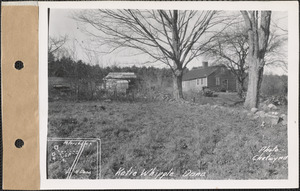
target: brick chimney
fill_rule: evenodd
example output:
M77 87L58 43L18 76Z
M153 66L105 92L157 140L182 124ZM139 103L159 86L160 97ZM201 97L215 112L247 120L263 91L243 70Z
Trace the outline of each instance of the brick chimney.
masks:
M202 63L202 67L205 68L209 67L208 66L208 62L207 61L203 61Z

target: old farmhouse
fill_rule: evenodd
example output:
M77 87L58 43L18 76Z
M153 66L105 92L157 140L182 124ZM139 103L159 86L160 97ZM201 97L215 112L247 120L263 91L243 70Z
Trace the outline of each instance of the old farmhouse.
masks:
M126 93L126 91L130 89L134 84L135 81L137 77L134 73L130 72L110 72L104 79L104 83L105 89L107 89L109 91L113 91L121 93Z
M202 64L203 66L199 68L193 69L183 74L183 91L195 90L196 91L202 90L203 87L207 87L212 90L217 91L236 91L236 88L237 84L235 75L228 69L225 66L221 65L212 66L208 66L208 62L203 62Z

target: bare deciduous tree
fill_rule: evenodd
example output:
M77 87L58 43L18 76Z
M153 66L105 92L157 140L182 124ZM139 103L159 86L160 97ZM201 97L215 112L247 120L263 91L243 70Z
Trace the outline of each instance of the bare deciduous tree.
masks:
M288 62L287 61L287 54L288 46L287 48L288 37L288 33L283 29L277 26L274 22L272 26L271 24L272 30L271 29L270 32L269 40L267 50L265 57L265 65L270 67L277 68L281 68L285 74L286 73L287 73Z
M52 37L49 36L48 45L48 63L54 62L55 58L58 58L58 54L65 51L65 49L63 47L66 43L68 39L69 38L65 35L66 36Z
M51 54L52 54L59 50L67 41L68 37L65 35L66 36L54 37L49 37L48 53Z
M213 64L222 64L226 66L236 76L238 84L238 93L240 97L243 97L246 90L246 79L248 75L248 62L247 57L249 48L248 41L248 35L244 28L242 29L239 24L228 27L225 31L224 31L217 36L214 41L207 45L207 56L213 59ZM275 68L281 67L286 73L287 69L287 33L281 31L284 29L278 28L275 21L271 26L271 29L268 44L265 55L265 65L270 67Z
M215 64L220 64L220 63L224 65L236 76L238 84L238 94L241 98L246 91L245 86L245 81L247 77L248 64L246 62L249 47L247 40L247 34L243 31L237 26L236 26L219 34L217 38L211 43L206 47L207 51L207 56L213 58Z
M79 16L75 16L76 20L90 25L93 29L86 31L100 43L97 45L101 47L110 45L110 53L120 48L132 48L150 56L153 62L161 61L170 67L173 73L173 89L174 98L178 100L183 98L182 89L182 78L183 72L187 65L196 57L203 53L202 48L213 39L213 36L209 35L208 31L214 26L222 22L218 19L216 11L198 11L158 10L89 10L80 14Z
M242 15L244 19L248 36L249 51L248 55L249 67L249 79L247 93L245 101L244 106L248 108L258 107L259 101L259 93L262 80L265 63L265 55L267 51L269 39L270 31L271 11L241 11Z

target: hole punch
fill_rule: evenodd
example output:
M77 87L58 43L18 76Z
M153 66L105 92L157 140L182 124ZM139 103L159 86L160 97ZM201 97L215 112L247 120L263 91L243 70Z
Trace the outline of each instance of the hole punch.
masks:
M22 61L16 61L15 64L15 68L18 70L22 70L20 69L24 68L24 65Z
M21 139L17 139L15 142L15 146L18 148L19 148L23 147L24 143L25 142Z

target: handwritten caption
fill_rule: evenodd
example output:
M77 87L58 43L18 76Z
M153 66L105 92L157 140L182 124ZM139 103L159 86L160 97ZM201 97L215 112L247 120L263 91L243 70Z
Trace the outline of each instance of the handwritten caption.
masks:
M279 150L278 146L276 145L275 147L269 146L264 146L258 151L258 155L253 156L252 160L256 162L257 161L267 161L272 163L280 161L285 161L289 158L288 157L287 155L283 155L279 154L284 150Z
M156 167L148 169L143 169L140 171L134 168L135 167L131 167L128 169L126 169L122 167L118 169L118 170L115 174L115 176L120 177L145 177L157 179L167 178L167 177L171 178L176 176L176 175L173 168L171 169L166 171L162 171L160 170ZM207 172L193 171L189 169L185 171L184 172L181 176L184 177L205 177Z

